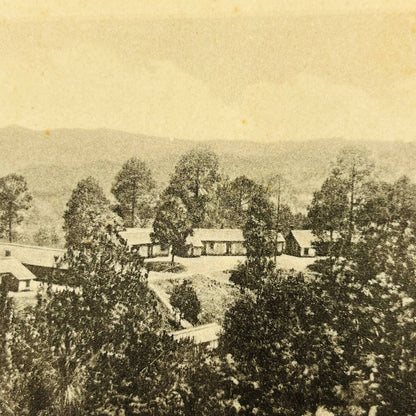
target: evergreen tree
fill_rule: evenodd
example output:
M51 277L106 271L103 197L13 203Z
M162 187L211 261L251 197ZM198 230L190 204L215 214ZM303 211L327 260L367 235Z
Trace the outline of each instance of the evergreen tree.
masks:
M220 210L221 210L221 216L227 227L234 228L243 228L247 220L247 213L251 200L255 195L265 193L266 191L263 187L245 176L240 176L231 181L226 180L222 183L218 190Z
M155 197L154 193L155 183L152 178L151 172L143 161L137 158L131 158L124 164L118 173L111 190L118 202L116 210L123 219L126 227L135 227L139 224L143 225L152 218L154 211L154 203Z
M171 246L172 262L174 264L174 256L183 254L186 249L186 238L193 233L192 224L187 210L185 206L179 198L167 195L161 202L157 210L156 217L153 224L153 231L151 235L152 240L164 246Z
M218 171L219 167L218 158L215 153L206 149L194 149L184 154L176 165L175 170L170 180L169 186L165 192L170 195L180 198L184 204L189 214L194 228L201 227L210 227L214 225L218 222L217 213L216 191L220 178Z
M95 178L89 177L78 183L71 196L67 204L67 208L64 214L64 227L66 243L66 248L72 250L80 250L89 246L96 244L99 235L104 232L106 227L116 224L115 216L111 214L109 201L105 196L103 191Z
M201 310L201 305L196 293L190 282L188 280L184 280L181 285L176 285L173 290L170 297L170 303L175 309L179 310L181 318L185 319L195 325L198 321L198 316Z
M4 177L0 178L0 232L6 231L9 242L12 242L13 238L13 226L22 222L23 220L22 211L29 209L32 198L29 192L26 181L23 176L15 174L11 174Z
M268 272L274 268L274 264L271 258L275 255L276 245L276 237L277 231L275 227L274 207L266 195L259 194L252 197L247 213L247 220L243 228L243 232L247 257L245 263L240 265L231 273L230 280L244 288L256 289L259 285L262 279L266 276Z

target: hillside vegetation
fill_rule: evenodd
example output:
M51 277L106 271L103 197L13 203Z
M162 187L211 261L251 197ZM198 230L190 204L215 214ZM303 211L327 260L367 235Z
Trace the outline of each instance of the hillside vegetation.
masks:
M298 210L304 210L310 201L314 190L318 189L328 172L331 162L342 147L359 143L336 138L299 142L287 141L276 143L260 143L237 141L216 141L204 142L147 136L106 129L87 130L79 129L62 129L47 131L36 131L13 126L0 129L1 162L0 167L0 176L13 172L20 173L26 178L33 197L33 206L21 228L23 241L31 242L31 236L41 227L47 226L61 232L63 210L72 190L80 179L91 175L97 178L110 198L111 184L118 170L127 159L134 156L147 162L160 190L165 187L176 163L183 153L197 146L206 146L218 154L222 172L232 177L244 174L254 179L262 181L271 175L279 173L286 179L286 202ZM416 179L416 147L414 143L374 142L359 142L360 146L367 149L376 163L378 178L391 181L406 173L412 181Z

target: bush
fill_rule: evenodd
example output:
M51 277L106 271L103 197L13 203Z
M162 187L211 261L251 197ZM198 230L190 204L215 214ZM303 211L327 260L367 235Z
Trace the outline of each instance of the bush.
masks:
M196 293L190 282L188 280L184 280L180 285L175 286L170 297L170 302L173 308L178 309L180 313L180 317L187 320L193 324L196 324L198 321L198 315L201 310L201 305Z
M177 262L173 263L169 261L150 261L145 263L146 267L148 271L163 272L177 273L181 273L186 271L186 267L182 264L178 263Z

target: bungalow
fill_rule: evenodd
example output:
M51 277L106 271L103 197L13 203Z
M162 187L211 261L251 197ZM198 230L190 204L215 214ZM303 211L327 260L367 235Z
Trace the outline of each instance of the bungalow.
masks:
M193 235L189 237L187 243L189 244L188 255L198 256L201 255L215 255L219 256L244 255L246 254L246 250L244 246L244 239L242 230L238 229L208 229L198 228L194 230Z
M303 257L316 257L316 251L313 244L316 240L316 238L311 230L291 230L286 238L286 247L285 252L289 255Z
M120 233L120 236L125 240L127 244L131 249L135 251L142 257L149 258L149 257L168 256L169 254L169 247L163 247L159 244L153 243L150 236L154 229L151 228L127 228L126 231Z
M9 290L17 292L24 291L31 291L31 283L36 277L32 273L16 259L12 257L8 256L6 257L0 257L0 284L6 284Z
M188 237L187 242L187 255L191 257L197 257L202 255L215 256L244 256L246 253L246 249L244 244L245 240L241 229L208 229L198 228L194 230L193 235ZM282 234L278 232L276 243L276 251L278 255L282 254L285 244L285 240Z
M221 326L216 323L211 323L209 324L203 325L189 328L177 331L172 333L173 339L177 341L188 339L194 342L195 344L205 346L209 348L216 348L218 345L218 341L219 335L221 331Z

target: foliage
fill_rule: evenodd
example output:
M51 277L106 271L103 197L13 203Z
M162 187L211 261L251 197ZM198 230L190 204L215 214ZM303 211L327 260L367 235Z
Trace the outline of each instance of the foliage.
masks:
M344 182L345 189L347 190L349 208L346 218L348 243L350 243L354 235L357 217L357 210L363 196L363 190L373 170L373 163L369 159L366 153L362 150L355 147L350 147L342 150L338 155L332 170L333 177L337 178ZM341 191L341 201L337 201L337 210L342 209L342 201L343 197ZM335 185L338 189L339 185Z
M255 195L265 193L266 191L263 187L245 176L240 176L231 181L227 179L223 181L218 190L219 203L221 212L222 219L227 227L234 228L243 228L243 227L247 220L247 213L251 200Z
M169 261L147 261L145 264L147 270L150 271L161 272L178 273L182 273L186 271L186 267L183 264L176 262L173 263Z
M99 235L105 233L105 229L112 224L116 224L116 219L111 213L109 203L96 179L89 177L78 183L67 203L67 208L64 214L64 227L66 243L66 248L72 250L80 250L88 245L90 246L97 243Z
M143 161L137 158L131 158L125 163L117 174L111 190L118 202L116 210L123 219L125 227L135 227L139 224L142 226L152 218L154 213L154 204L155 196L152 192L156 186L150 170Z
M341 414L350 414L352 407L365 414L373 407L377 407L377 415L403 414L408 415L413 414L416 403L414 399L415 390L412 381L416 375L416 350L414 339L416 316L415 300L416 292L416 246L414 206L415 188L407 179L402 178L392 185L372 183L368 185L369 192L362 203L359 227L359 237L349 249L343 251L343 257L331 258L317 262L312 268L322 276L323 285L321 289L336 301L332 312L333 326L343 346L344 354L350 369L349 373L352 378L348 386L338 388L339 395L350 402Z
M13 225L21 223L23 220L22 211L30 208L30 204L32 197L29 192L25 178L23 176L15 174L10 174L0 179L0 233L6 231L10 242L13 240Z
M35 245L42 246L51 247L55 247L59 245L60 241L59 237L56 232L52 227L40 227L37 231L33 236L33 240L35 244Z
M308 217L313 233L319 237L323 238L329 232L332 241L334 231L341 231L345 225L348 209L348 204L347 189L344 182L339 175L333 174L325 180L320 190L314 193L311 204L308 208Z
M166 196L161 202L157 210L156 217L153 224L153 232L151 235L152 240L164 246L171 246L172 264L174 261L174 256L183 254L183 253L186 248L186 238L193 233L192 226L186 207L178 197Z
M234 283L239 285L243 288L247 288L254 289L259 286L260 282L270 270L274 268L274 264L270 258L275 254L276 246L275 242L277 233L275 226L275 215L274 207L266 195L259 194L252 197L247 213L247 220L243 229L247 257L245 263L240 265L236 269L231 272L230 280Z
M198 316L201 311L201 305L196 293L190 281L184 280L181 285L176 285L172 291L169 301L173 308L179 310L181 318L185 319L195 325L198 321Z
M242 414L274 415L304 415L306 411L315 412L319 405L333 406L338 400L332 389L342 377L345 366L343 361L342 350L338 344L337 335L331 328L331 300L320 289L320 281L304 276L270 272L256 292L247 292L227 311L224 326L224 333L221 339L221 348L227 353L231 353L237 363L237 367L245 379L246 387L240 391L241 396L240 403L246 407Z
M169 185L165 193L180 198L188 211L193 227L209 227L213 225L217 222L217 210L216 191L220 177L218 171L219 167L218 158L215 153L206 149L194 149L184 154L176 165L174 173L171 177Z

